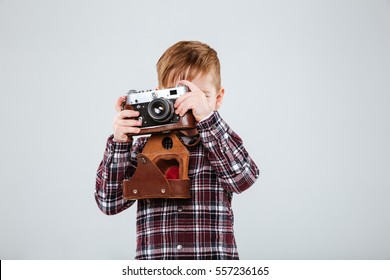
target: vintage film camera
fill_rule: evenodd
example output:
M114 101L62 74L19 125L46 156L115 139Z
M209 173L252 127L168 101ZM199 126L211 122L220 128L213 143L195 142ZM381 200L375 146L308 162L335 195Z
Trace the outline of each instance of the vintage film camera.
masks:
M145 134L149 134L159 132L164 132L178 130L190 129L195 128L195 119L190 111L186 113L183 117L181 117L175 113L174 104L177 98L188 92L188 88L185 86L178 86L178 87L159 90L130 90L127 94L126 104L125 102L123 109L132 109L140 112L140 116L137 118L142 122L141 131L138 135Z

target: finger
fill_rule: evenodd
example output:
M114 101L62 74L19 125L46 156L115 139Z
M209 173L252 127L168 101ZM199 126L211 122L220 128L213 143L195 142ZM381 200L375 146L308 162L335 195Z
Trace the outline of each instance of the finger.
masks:
M178 82L179 85L183 85L187 86L190 90L191 91L195 91L200 89L197 86L191 82L187 80L182 80Z
M127 142L128 138L128 134L136 134L140 133L141 129L136 127L120 127L119 129L115 130L114 135L114 139L115 139L120 142Z
M118 113L119 112L122 110L122 103L126 100L126 96L122 96L118 98L115 105L115 109Z
M187 93L181 96L176 100L174 104L174 108L178 108L180 105L181 104L187 100L187 99L191 97L191 93L189 93L191 92Z
M130 110L124 110L119 112L118 117L121 119L129 118L133 118L138 117L140 113L138 112L140 111Z
M134 127L141 126L142 124L142 122L138 120L134 119L120 119L116 120L115 124L121 126Z
M126 134L130 133L135 134L137 134L142 130L138 127L122 127L120 131L121 134Z
M187 99L185 100L179 104L179 105L175 111L175 113L181 116L181 117L184 116L185 112L186 114L188 110L192 109L191 104L192 103L187 101L189 100Z

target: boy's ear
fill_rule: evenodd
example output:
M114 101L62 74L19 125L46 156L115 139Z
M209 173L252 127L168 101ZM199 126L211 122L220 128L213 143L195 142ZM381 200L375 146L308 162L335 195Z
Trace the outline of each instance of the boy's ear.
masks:
M222 103L224 97L225 91L223 87L221 87L217 95L216 100L216 109L218 110L220 107Z

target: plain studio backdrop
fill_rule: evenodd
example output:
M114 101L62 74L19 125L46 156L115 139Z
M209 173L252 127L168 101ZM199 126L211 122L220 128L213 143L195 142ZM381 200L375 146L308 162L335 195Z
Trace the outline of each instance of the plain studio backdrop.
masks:
M390 259L390 2L385 0L277 1L212 1L208 0L190 1L169 0L161 1L1 0L0 5L0 96L1 100L0 191L0 259L133 259L135 254L135 207L115 216L104 216L94 202L95 174L102 157L107 137L111 134L115 100L130 89L153 89L157 84L155 64L163 52L179 40L199 40L209 44L218 51L222 67L222 82L226 90L225 100L220 111L222 116L243 139L247 149L260 168L261 176L252 188L233 198L236 237L241 259Z

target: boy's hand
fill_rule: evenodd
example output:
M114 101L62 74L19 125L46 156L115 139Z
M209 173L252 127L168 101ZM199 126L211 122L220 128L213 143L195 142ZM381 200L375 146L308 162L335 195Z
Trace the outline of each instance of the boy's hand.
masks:
M192 83L185 80L181 80L178 84L187 86L191 90L188 92L177 99L174 105L175 109L175 113L182 117L188 110L192 110L192 114L194 115L196 121L199 122L211 113L214 109L209 102L207 98L205 93Z
M139 111L129 110L121 110L122 104L126 99L126 95L121 97L119 97L115 105L115 108L118 113L114 119L113 124L114 136L113 140L116 142L129 142L131 139L127 135L127 133L140 133L140 128L136 126L140 126L143 124L138 120L132 118L139 117Z

